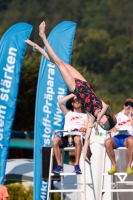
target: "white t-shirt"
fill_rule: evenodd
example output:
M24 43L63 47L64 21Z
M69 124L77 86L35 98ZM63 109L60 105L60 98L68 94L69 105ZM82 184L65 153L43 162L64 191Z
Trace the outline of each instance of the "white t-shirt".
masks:
M74 129L78 129L82 127L84 127L87 116L87 114L83 113L79 113L70 111L65 115L65 119L64 130L70 131ZM71 133L73 135L81 135L81 132L75 131L71 132L65 132L64 131L63 136L65 136Z
M119 131L115 134L125 134L123 135L128 134L129 134L133 136L133 128L130 120L128 116L126 116L123 112L119 112L116 118L117 118L117 122L116 127L118 130Z

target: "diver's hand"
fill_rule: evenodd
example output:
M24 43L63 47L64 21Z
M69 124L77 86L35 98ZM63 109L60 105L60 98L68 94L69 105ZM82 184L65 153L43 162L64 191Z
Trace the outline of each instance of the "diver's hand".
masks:
M89 164L91 164L90 157L89 159L85 153L84 152L83 159Z
M98 121L94 122L90 128L95 128L95 132L97 136L99 133L98 125Z
M85 156L84 155L84 160L89 164L91 164L91 161Z
M96 128L94 127L98 126L98 122L96 121L92 124L93 125L88 128Z

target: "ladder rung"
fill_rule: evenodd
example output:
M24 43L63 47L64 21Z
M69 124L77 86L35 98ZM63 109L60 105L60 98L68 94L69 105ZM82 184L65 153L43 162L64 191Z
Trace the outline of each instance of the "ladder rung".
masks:
M121 175L129 175L125 172L119 172L121 173L116 173L112 175L118 175L116 176ZM107 175L111 176L111 175L107 173L103 173L103 175ZM131 176L131 175L130 174L130 176Z
M83 185L83 183L65 183L63 184L68 186L69 185L75 185L76 186ZM86 184L87 186L87 183Z
M117 185L119 184L124 185L133 185L133 181L122 181L124 182L120 181L116 181L118 182L113 182L112 185L114 184Z
M133 189L103 189L102 192L133 192Z
M59 177L60 176L67 175L65 176L70 175L81 175L83 174L78 174L74 172L68 173L70 172L66 173L62 172L58 174ZM57 174L51 173L51 176L56 176L58 175Z
M59 188L59 190L57 189L55 190L49 190L49 193L60 192L83 192L83 190L82 190L74 189L76 190L68 189L64 189L60 190Z

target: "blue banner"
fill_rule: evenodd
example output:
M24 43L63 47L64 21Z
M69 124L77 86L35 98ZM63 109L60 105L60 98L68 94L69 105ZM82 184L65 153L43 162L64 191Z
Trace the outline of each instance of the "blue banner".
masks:
M23 41L29 37L32 30L32 26L30 24L24 23L17 23L8 29L5 33L0 42L0 184L4 184L4 179L6 164L6 162L8 154L8 150L12 128L16 106L17 97L18 93L18 89L22 63L26 49L27 44Z
M42 167L41 158L42 160L41 150L42 146L52 146L52 135L55 130L61 130L63 127L63 123L64 117L57 103L59 99L67 94L67 88L58 69L56 65L48 61L43 57L42 57L39 74L37 91L36 104L35 118L34 141L34 200L47 199L47 182L41 180L41 176L42 170L41 165ZM76 25L75 23L68 21L61 23L57 25L49 35L48 40L58 56L66 63L70 63L73 43L75 33Z

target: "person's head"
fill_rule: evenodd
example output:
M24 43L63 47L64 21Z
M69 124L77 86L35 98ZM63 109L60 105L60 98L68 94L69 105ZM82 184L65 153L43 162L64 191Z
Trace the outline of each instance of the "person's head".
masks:
M105 130L109 130L113 128L117 123L116 117L110 112L111 113L106 113L102 118L99 123L100 126Z
M124 104L124 109L127 114L128 114L131 108L133 108L133 99L131 98L127 98Z
M73 110L76 109L81 109L82 107L82 105L80 99L79 100L76 96L72 98L72 104Z

